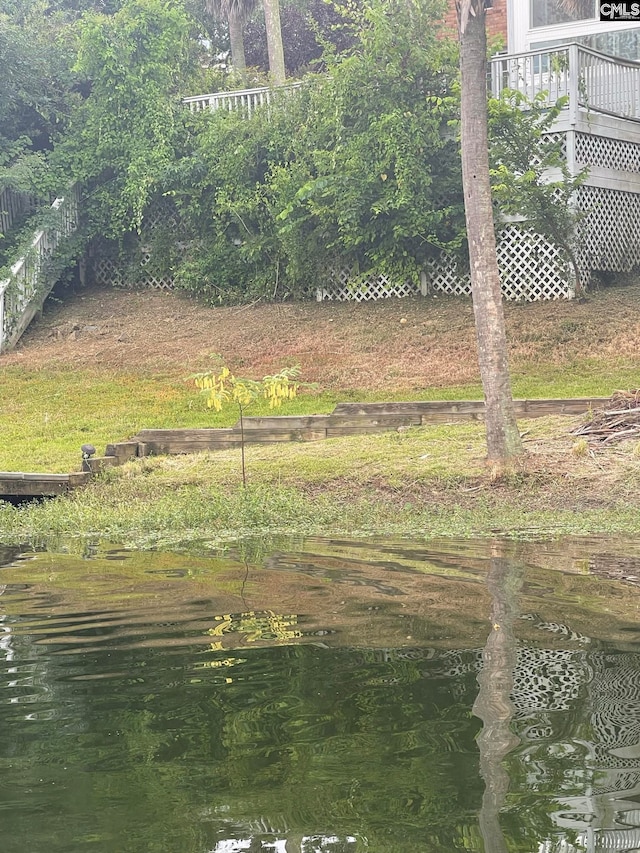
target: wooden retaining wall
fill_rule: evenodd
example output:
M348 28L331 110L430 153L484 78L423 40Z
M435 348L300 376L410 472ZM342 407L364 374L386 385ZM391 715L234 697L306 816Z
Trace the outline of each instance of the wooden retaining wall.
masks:
M484 401L419 401L386 403L339 403L329 415L244 417L244 439L246 444L321 440L334 437L381 432L422 425L484 420ZM104 456L87 459L85 471L71 474L33 474L17 472L0 472L0 495L34 496L60 494L86 482L91 475L109 467L120 465L134 458L152 455L182 454L240 447L241 431L238 423L232 428L188 429L144 429L126 441L107 445ZM578 415L603 406L607 398L591 398L515 400L517 418L532 418L553 415Z
M244 417L244 439L246 444L320 440L333 437L373 433L431 424L484 420L484 401L419 401L386 403L340 403L329 415ZM106 466L119 464L134 457L188 453L227 449L240 446L241 440L240 424L230 428L192 429L144 429L126 442L108 445L104 457L89 460L93 470L100 470ZM578 415L603 405L607 398L575 398L559 400L515 400L517 418L532 418L553 415Z

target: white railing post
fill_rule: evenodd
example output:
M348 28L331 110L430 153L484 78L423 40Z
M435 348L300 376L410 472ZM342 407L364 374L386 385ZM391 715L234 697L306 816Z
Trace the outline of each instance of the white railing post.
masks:
M259 106L269 105L273 91L289 93L300 88L302 84L298 82L281 85L275 90L268 87L260 87L253 89L219 92L205 95L186 97L182 102L192 113L208 110L214 111L222 107L229 111L240 110L249 116Z
M43 276L47 271L47 262L59 245L63 237L69 236L77 228L78 208L77 188L73 187L65 198L57 198L51 206L51 210L58 213L58 220L49 228L37 231L32 239L29 251L12 266L9 277L0 284L0 351L14 344L40 307L42 302L55 283L54 279L43 280Z
M513 88L532 100L542 92L547 92L546 104L552 106L561 96L568 96L567 114L570 124L575 127L582 109L633 119L640 120L640 63L606 55L576 43L568 45L506 56L499 56L492 59L491 81L493 94L498 97L505 87Z
M582 70L580 66L580 58L579 47L576 42L568 46L568 54L569 114L569 121L571 126L575 127L577 123L579 106L580 82Z

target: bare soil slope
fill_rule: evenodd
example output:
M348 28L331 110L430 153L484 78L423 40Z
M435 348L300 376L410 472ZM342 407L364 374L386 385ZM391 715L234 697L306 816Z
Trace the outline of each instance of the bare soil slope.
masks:
M324 388L378 391L444 386L477 381L477 367L471 300L439 298L392 299L371 303L307 303L211 308L178 294L108 289L85 291L58 301L47 301L43 317L32 324L15 351L2 357L0 365L18 364L33 369L63 365L103 367L107 369L178 376L210 365L210 354L219 352L234 370L262 376L285 364L300 363L306 380L321 382ZM553 302L505 306L513 366L537 361L561 367L587 355L599 360L637 359L640 348L640 284L595 292L586 302Z

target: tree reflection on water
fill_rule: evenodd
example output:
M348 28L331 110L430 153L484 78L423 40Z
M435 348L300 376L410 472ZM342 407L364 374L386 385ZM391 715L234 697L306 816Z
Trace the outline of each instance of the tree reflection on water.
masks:
M640 659L635 625L617 616L616 603L640 610L640 596L632 586L533 566L524 546L499 541L478 547L446 545L398 552L390 545L363 561L360 547L324 542L270 555L250 577L247 564L219 559L210 569L177 556L145 555L140 572L128 571L126 551L110 551L108 563L93 553L78 558L35 553L3 567L0 589L0 828L2 853L68 853L90 846L94 853L224 853L268 851L272 853L578 853L623 853L640 848ZM588 636L593 605L583 591L590 583L608 594L605 629Z
M486 583L491 597L490 630L482 655L482 667L478 676L479 691L472 712L482 720L483 727L477 738L480 755L480 773L485 785L479 819L480 830L486 850L492 853L507 853L508 848L499 820L499 814L509 789L510 779L502 760L520 741L511 728L514 711L512 697L517 655L514 621L518 614L518 593L522 579L522 568L504 555L506 543L496 542L493 547Z

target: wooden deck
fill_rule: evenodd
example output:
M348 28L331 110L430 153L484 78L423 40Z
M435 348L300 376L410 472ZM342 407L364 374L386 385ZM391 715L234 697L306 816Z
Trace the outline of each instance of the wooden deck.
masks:
M383 432L424 425L484 420L484 401L418 401L386 403L342 403L337 405L332 413L325 415L248 417L244 419L245 444L316 441L334 437ZM107 445L104 457L94 457L87 461L89 471L63 474L0 472L0 496L34 497L59 495L87 483L91 476L109 467L117 466L140 456L181 454L227 449L241 446L241 435L239 423L230 428L190 429L144 429L127 441ZM590 398L515 400L517 418L534 418L552 415L579 415L604 404L608 398Z

